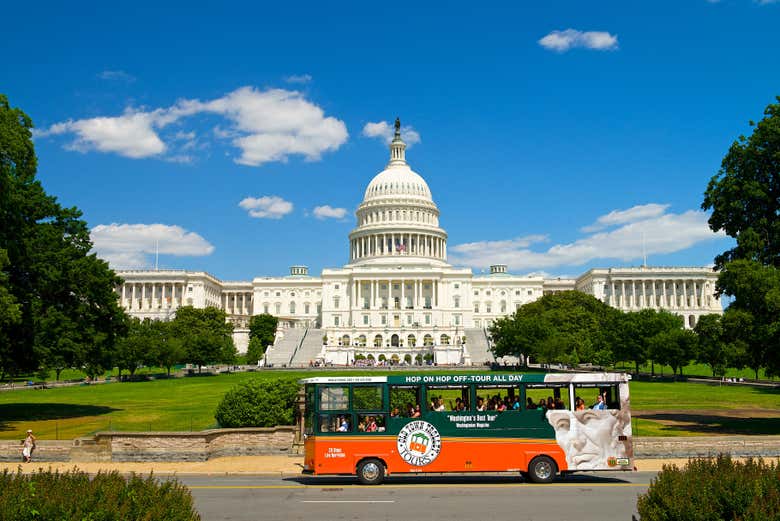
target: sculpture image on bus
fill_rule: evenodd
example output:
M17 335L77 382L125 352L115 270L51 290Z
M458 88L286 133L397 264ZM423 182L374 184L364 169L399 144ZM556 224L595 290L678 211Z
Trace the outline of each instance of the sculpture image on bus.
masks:
M380 484L387 475L459 472L517 472L536 482L551 482L558 473L597 470L633 470L633 456L628 375L608 373L485 374L428 374L404 376L358 377L320 377L301 380L306 392L304 472L316 475L355 475L365 484Z

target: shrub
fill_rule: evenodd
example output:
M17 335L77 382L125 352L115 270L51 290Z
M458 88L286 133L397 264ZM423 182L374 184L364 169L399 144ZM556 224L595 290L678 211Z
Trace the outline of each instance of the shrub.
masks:
M767 464L761 459L749 459L744 462L734 461L728 456L719 456L716 460L692 459L681 469L675 466L664 465L662 471L652 482L647 492L638 498L637 509L643 521L675 521L680 520L693 521L718 519L722 520L759 521L780 518L780 467L772 463Z
M116 471L107 473L101 472L91 478L84 472L75 470L62 473L40 470L31 474L11 473L6 470L0 475L0 519L11 519L19 521L48 519L108 521L161 520L172 521L201 519L194 508L191 494L185 486L174 480L159 481L152 476L145 478L133 475L125 479Z
M216 410L215 417L221 427L272 427L278 425L293 425L297 395L300 387L295 379L285 378L263 380L250 380L235 387L226 393Z

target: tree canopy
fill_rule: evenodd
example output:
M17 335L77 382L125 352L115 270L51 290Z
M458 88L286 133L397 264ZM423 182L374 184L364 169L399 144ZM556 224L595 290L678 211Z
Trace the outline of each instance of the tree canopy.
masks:
M778 102L767 106L762 120L757 123L749 122L755 128L749 137L741 136L731 146L723 160L720 171L710 180L701 208L713 211L708 223L714 231L722 230L736 239L736 246L715 258L716 267L721 269L717 287L718 293L734 297L722 320L723 341L733 352L733 363L746 365L754 369L757 376L759 367L765 367L768 374L780 374L780 288L780 96Z
M777 103L768 105L764 112L764 118L756 124L751 121L750 125L755 127L750 137L741 136L732 144L722 163L720 170L709 182L702 205L703 210L713 210L709 222L712 231L722 230L737 241L736 246L716 257L716 268L724 268L727 262L739 259L752 260L764 265L780 268L780 96Z
M225 312L213 307L207 307L203 309L197 309L191 306L186 306L178 309L171 326L174 333L181 341L187 362L200 366L222 362L231 363L235 360L236 351L232 338L233 325L227 322Z
M546 295L536 301L523 305L511 316L497 319L490 329L495 356L530 356L544 362L556 362L577 363L581 360L607 365L613 361L612 337L620 312L592 296L576 291L565 291Z
M0 280L0 372L13 374L41 368L87 367L98 373L108 361L110 352L125 323L125 315L119 307L114 289L121 281L105 262L90 253L92 246L88 227L77 208L63 208L55 198L47 194L36 177L37 161L31 136L32 120L19 109L11 107L6 97L0 94L0 250L4 251Z

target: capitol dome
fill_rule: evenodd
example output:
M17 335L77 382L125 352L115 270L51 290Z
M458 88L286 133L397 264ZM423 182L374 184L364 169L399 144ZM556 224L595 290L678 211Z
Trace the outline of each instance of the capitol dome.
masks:
M405 157L405 145L400 134L400 122L397 118L395 125L395 134L390 146L390 160L384 170L375 176L367 186L363 200L356 212L358 226L350 235L350 263L384 263L390 258L394 262L409 260L413 262L423 259L446 262L446 232L439 227L439 212L426 181L409 167Z

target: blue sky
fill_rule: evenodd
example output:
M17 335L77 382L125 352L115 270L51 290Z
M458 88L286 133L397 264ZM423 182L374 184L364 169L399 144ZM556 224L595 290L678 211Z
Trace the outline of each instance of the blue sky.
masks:
M198 6L171 3L6 5L0 90L35 120L40 180L63 204L79 206L92 229L97 252L118 267L152 267L157 243L160 267L208 271L225 281L285 273L291 264L307 264L313 273L347 263L349 233L366 185L388 162L382 124L400 116L412 143L406 154L411 166L428 181L449 237L450 261L480 271L493 262L505 262L512 272L576 275L591 267L641 265L643 245L651 265L708 265L731 241L711 233L699 208L706 185L730 145L779 93L780 3L748 0L641 2L575 1L476 3L446 2L262 3Z

